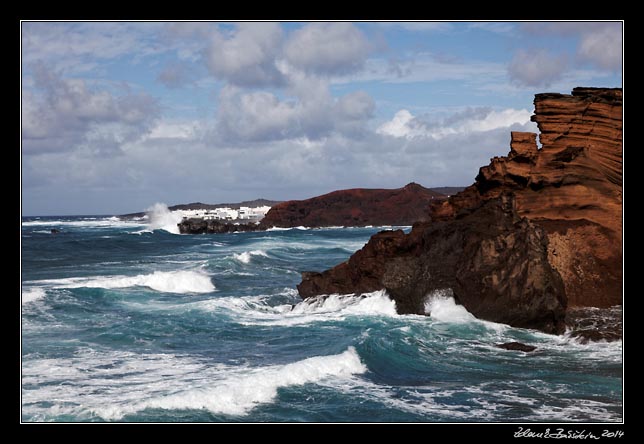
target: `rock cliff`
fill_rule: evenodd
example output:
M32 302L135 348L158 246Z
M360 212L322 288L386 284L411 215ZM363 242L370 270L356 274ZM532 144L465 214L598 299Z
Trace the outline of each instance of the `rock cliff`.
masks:
M431 222L416 223L408 236L401 232L385 232L375 235L364 248L344 263L323 273L305 273L298 289L303 297L332 293L356 293L386 288L401 313L423 313L425 297L436 289L451 289L455 298L477 317L521 327L530 327L549 332L562 332L566 308L587 306L606 307L621 303L622 260L621 247L622 208L622 89L575 88L571 95L549 93L536 95L534 120L540 131L540 149L536 134L517 132L511 134L511 148L507 157L494 157L489 165L481 168L473 185L446 200L430 202Z

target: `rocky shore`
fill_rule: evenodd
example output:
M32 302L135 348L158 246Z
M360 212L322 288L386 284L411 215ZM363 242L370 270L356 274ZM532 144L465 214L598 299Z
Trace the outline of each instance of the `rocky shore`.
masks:
M241 223L237 224L224 222L216 220L208 220L201 218L186 218L178 224L180 234L216 234L236 232L242 232L263 231L265 228L256 223Z
M378 233L347 261L327 271L304 273L298 290L303 298L332 293L361 293L385 288L395 301L400 313L425 313L425 300L435 291L450 291L458 302L478 318L560 334L575 318L571 314L584 307L609 307L622 304L622 89L575 88L571 95L549 93L535 95L535 120L540 132L540 149L534 133L512 132L509 155L493 158L489 165L481 168L474 184L450 198L430 203L428 220L415 224L408 235L400 231ZM603 335L603 339L614 339L616 335Z
M338 190L324 195L302 200L295 200L277 203L273 206L259 224L250 223L235 223L215 220L187 219L178 224L180 233L185 234L219 233L266 230L274 227L289 228L304 226L312 228L334 226L365 226L410 225L418 221L429 220L431 206L446 200L449 196L414 183L410 183L404 187L396 189L356 189ZM462 187L450 187L443 190L462 190Z

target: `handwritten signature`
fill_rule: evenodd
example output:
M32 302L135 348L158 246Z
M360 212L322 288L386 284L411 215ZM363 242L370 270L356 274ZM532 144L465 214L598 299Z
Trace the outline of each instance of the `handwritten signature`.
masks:
M567 430L563 428L559 428L552 430L548 427L545 431L539 432L533 431L529 428L519 427L517 431L513 434L515 438L534 438L557 439L590 439L613 438L622 438L625 433L621 430L614 430L616 431L605 430L599 435L589 431L583 430Z

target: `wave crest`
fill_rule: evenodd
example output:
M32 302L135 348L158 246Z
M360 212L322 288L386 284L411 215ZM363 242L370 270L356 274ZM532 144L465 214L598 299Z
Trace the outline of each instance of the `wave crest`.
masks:
M101 288L108 289L138 287L147 287L160 292L175 293L208 293L214 291L215 287L212 282L209 276L203 273L195 271L181 270L183 271L172 271L166 272L156 271L150 274L144 274L133 276L125 276L121 275L109 276L99 276L83 278L69 278L53 280L37 281L37 283L51 286L57 288Z
M233 257L236 260L244 264L249 264L251 261L253 256L257 256L268 257L267 253L265 251L261 250L253 250L251 251L243 252L238 254L234 254Z
M22 305L33 302L42 298L45 297L46 293L44 289L39 287L31 287L33 288L22 289Z

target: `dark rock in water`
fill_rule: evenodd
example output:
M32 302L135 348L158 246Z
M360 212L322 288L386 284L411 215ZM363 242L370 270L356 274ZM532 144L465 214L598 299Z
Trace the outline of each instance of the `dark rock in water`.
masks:
M526 219L517 216L512 195L502 195L449 222L415 224L410 234L406 235L402 230L381 232L373 236L367 244L346 262L322 273L303 273L298 289L303 298L324 294L338 293L343 294L372 292L384 288L395 302L400 314L425 314L425 298L435 290L452 289L456 301L478 318L524 328L533 328L549 333L563 333L566 299L561 277L549 264L547 258L547 238L543 230Z
M210 234L219 233L245 232L260 231L264 230L259 225L254 223L242 224L237 224L227 223L216 220L206 220L202 218L190 218L184 220L178 224L179 230L181 234L202 234L206 233Z
M537 349L535 348L537 347L528 345L518 342L507 342L509 343L497 344L496 347L508 350L510 350L527 352L531 352Z
M54 228L54 229L49 230L51 231L51 234L56 234L60 233L60 230Z

